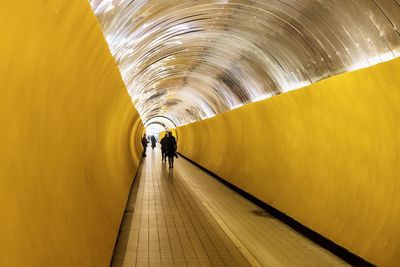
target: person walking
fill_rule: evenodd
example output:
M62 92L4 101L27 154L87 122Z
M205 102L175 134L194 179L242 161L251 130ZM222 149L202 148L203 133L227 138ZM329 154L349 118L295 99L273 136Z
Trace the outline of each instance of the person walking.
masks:
M177 145L175 137L172 134L172 132L168 132L168 136L166 139L165 144L166 154L168 158L169 168L173 168L174 158L176 155Z
M166 161L166 143L165 145L168 135L166 132L165 135L160 141L161 147L162 158L162 162L165 161Z
M152 149L154 150L154 149L156 145L156 139L154 135L151 136Z
M143 148L142 157L146 157L146 155L147 157L146 152L148 141L146 137L146 134L144 134L142 139L141 141Z

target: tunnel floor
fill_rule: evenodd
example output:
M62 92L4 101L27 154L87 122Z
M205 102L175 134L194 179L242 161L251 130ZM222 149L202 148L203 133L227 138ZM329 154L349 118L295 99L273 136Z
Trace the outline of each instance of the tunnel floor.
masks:
M262 209L235 192L182 157L175 160L174 169L170 170L167 163L161 163L160 149L148 150L147 157L143 160L133 185L125 212L111 266L350 266L328 251L315 244L270 215Z

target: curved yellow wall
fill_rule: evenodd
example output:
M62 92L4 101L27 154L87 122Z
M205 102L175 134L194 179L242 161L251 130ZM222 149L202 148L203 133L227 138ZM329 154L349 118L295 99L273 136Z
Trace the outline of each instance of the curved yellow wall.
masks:
M110 54L101 31L87 1L83 0L27 0L23 1L2 1L0 11L1 38L0 47L0 198L0 266L108 266L110 260L132 180L139 162L138 149L142 125L127 93L114 60Z
M178 148L181 153L235 185L294 218L305 225L362 257L381 266L400 266L400 59L374 66L374 67L340 75L311 85L305 88L287 93L228 112L206 120L178 128L179 138Z

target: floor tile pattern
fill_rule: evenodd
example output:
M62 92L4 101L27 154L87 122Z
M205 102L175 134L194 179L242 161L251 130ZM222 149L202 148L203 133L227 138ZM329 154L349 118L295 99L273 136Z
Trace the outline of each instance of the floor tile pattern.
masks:
M344 262L315 244L271 216L262 209L242 197L183 158L176 159L174 169L169 169L168 164L161 162L160 150L156 149L148 151L148 156L143 161L131 191L111 266L131 266L349 266Z

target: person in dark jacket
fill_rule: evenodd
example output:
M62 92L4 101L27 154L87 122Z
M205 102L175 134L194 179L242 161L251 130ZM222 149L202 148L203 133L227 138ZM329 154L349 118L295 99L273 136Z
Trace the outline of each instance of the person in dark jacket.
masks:
M169 166L169 168L173 168L174 157L176 156L177 145L175 137L172 134L172 132L168 132L168 136L166 139L165 144L166 154L168 158Z
M148 141L146 137L146 134L144 134L142 140L141 140L143 148L143 150L142 157L146 157L146 155L147 157L146 152Z
M152 149L154 149L156 145L156 139L154 135L151 136Z
M164 137L160 140L161 148L162 158L162 162L165 161L166 161L166 147L165 143L168 136L167 132Z

